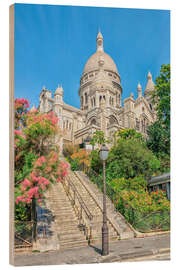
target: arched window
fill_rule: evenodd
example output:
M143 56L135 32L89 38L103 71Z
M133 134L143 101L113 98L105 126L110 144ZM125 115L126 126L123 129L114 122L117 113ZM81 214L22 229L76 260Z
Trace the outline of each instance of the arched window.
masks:
M81 96L81 105L83 108L83 96Z
M109 125L118 124L118 122L115 116L111 115L109 118Z
M94 106L96 106L96 101L94 96L93 100L94 102Z
M139 122L138 118L136 118L136 130L139 130L140 128L140 120Z
M85 94L85 101L86 105L88 101L88 97L86 92Z
M94 117L91 121L91 125L96 125L96 119Z

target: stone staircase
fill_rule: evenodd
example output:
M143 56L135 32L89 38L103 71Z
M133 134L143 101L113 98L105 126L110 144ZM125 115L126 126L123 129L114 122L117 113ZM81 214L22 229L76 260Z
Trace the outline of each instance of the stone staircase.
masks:
M51 250L55 250L63 248L69 248L82 246L97 242L101 242L102 240L103 205L103 194L89 179L83 172L79 171L73 172L69 167L68 174L64 182L55 184L47 191L46 196L44 212L46 217L46 235L47 237L39 239L36 249L42 251ZM107 196L107 220L109 232L109 242L124 239L130 239L134 237L134 232L125 220L123 216L116 212L112 203ZM39 225L41 222L41 215L39 215Z
M114 206L110 199L106 196L107 213L107 217L109 221L116 231L119 236L120 239L130 239L135 237L135 232L133 228L129 224L126 220L120 213L116 211ZM96 202L99 208L103 211L103 193L98 189L97 185L91 182L88 176L81 171L76 171L75 174L83 184L89 191L89 192Z
M60 182L51 186L46 195L46 208L50 210L53 216L53 222L51 225L52 236L48 238L51 243L51 247L53 239L54 237L54 249L66 248L83 246L89 244L83 231L80 231L79 226L79 221L77 217L70 201L66 194L63 186Z
M83 172L79 171L73 172L70 169L68 172L68 178L69 176L80 193L85 203L88 207L93 216L93 220L91 222L91 230L92 230L90 242L99 241L101 240L102 234L103 209L103 195L96 185L92 183L89 179ZM129 239L134 238L134 232L124 218L120 213L116 212L114 206L111 201L108 197L106 197L107 207L107 217L109 233L109 240L112 241L119 239Z

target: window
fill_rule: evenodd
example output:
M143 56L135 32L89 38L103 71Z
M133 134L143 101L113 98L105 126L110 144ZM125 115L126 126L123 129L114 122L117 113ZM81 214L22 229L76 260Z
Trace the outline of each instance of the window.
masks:
M95 97L93 98L94 104L95 107L96 105Z
M136 130L139 130L140 128L140 120L139 122L138 118L136 118Z
M93 99L91 99L91 107L93 107Z
M96 119L92 119L91 121L91 125L96 125Z
M118 122L115 116L111 115L109 119L109 123L110 125L117 124L118 124Z
M85 94L85 101L86 105L88 101L88 97L86 92Z
M83 96L81 96L81 105L83 108Z

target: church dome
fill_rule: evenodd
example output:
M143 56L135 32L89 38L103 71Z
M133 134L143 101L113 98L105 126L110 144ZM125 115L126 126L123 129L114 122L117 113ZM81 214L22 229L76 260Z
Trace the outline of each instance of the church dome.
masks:
M92 71L100 69L99 68L99 61L100 57L103 57L104 63L104 70L106 70L114 72L119 75L116 65L113 60L108 54L104 52L103 47L103 37L101 33L99 32L97 36L97 49L96 53L93 54L88 60L85 65L83 72L83 74L88 73Z
M116 65L110 56L104 52L98 51L90 57L85 65L83 72L83 73L87 73L91 71L97 70L99 69L99 65L98 62L100 57L103 57L104 61L104 70L108 70L114 72L118 74L118 71Z

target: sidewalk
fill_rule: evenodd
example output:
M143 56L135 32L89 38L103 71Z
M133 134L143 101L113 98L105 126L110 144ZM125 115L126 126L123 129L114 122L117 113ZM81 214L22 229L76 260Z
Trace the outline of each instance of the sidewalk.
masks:
M52 251L43 253L39 253L17 254L15 257L15 266L21 266L44 265L49 265L72 264L78 264L101 263L117 262L126 261L129 259L144 257L153 255L157 254L161 254L170 253L170 237L169 233L164 235L155 236L143 238L138 238L127 240L121 240L117 242L110 243L109 250L110 251L109 255L103 257L101 254L101 243L99 244L84 247L69 249L64 249L57 251Z

